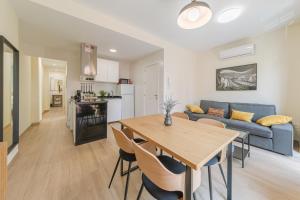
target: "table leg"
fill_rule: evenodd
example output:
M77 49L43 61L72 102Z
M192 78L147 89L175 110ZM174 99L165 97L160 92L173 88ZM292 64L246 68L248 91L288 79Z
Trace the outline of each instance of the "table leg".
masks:
M250 157L250 134L248 134L248 157Z
M186 166L185 182L185 200L193 200L193 182L192 169L188 166Z
M245 145L245 141L243 138L242 141L242 168L244 168L244 145L245 147L244 143Z
M232 200L232 144L231 142L228 146L227 157L227 200Z

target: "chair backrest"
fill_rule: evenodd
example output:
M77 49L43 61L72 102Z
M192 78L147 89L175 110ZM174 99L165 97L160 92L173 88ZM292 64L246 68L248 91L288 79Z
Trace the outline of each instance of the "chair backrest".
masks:
M158 159L158 158L133 141L132 140L133 145L132 145L136 156L138 165L141 170L154 184L163 189L169 191L179 191L184 192L184 173L182 174L175 174L169 171Z
M134 136L133 131L128 128L124 127L126 128L124 128L121 130L130 140L134 138Z
M201 118L196 121L203 124L205 124L215 126L221 128L225 128L226 126L225 124L219 121L211 119L203 118Z
M225 128L226 126L225 124L219 121L211 119L203 118L199 119L196 121L203 124L205 124L218 127L221 128ZM220 159L219 162L223 162L226 158L227 147L225 148L221 151Z
M172 116L181 118L189 120L189 116L186 114L182 112L176 112L172 114Z
M116 129L116 128L111 126L115 139L119 147L119 148L128 153L134 153L134 151L132 147L132 143L130 139L130 138L127 137L125 133L124 133L120 130Z

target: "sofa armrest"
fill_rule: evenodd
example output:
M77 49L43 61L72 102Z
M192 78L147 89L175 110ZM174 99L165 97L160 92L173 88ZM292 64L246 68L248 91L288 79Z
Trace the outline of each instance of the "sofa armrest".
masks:
M292 124L283 124L281 125L273 125L271 128L271 129L273 133L273 150L278 153L290 156L294 155L293 154L293 145L294 129Z
M198 119L198 118L194 116L192 112L188 110L184 111L184 113L188 115L189 119L193 121L197 121Z

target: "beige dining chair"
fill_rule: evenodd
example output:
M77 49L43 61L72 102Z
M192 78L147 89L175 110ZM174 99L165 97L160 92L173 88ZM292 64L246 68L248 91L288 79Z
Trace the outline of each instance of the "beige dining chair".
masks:
M181 118L189 120L189 117L186 113L182 112L174 112L172 115L172 116Z
M133 141L133 147L137 160L138 165L142 173L142 184L138 194L137 200L139 200L141 196L144 187L155 199L183 199L184 194L185 182L185 174L186 166L168 156L161 155L157 157L150 152L145 149L146 144L139 145ZM200 170L196 171L193 171L193 192L200 186L201 182L201 174ZM195 196L193 193L194 198L195 200Z
M133 133L127 128L125 128L121 130L116 129L116 128L111 126L116 142L120 149L119 150L119 157L117 163L115 167L108 187L110 188L116 172L118 167L121 161L121 176L127 175L126 181L125 188L124 200L126 200L127 199L128 185L130 177L130 173L138 168L136 167L131 167L133 162L137 161L136 160L135 154L133 149L131 140L134 140L135 142L140 144L146 142L145 140L139 138L135 139L133 137ZM123 161L125 161L129 162L128 169L126 172L123 172Z
M227 189L226 177L225 179L224 171L223 171L221 163L222 163L225 161L226 157L227 147L220 152L220 153L214 157L204 165L208 167L209 186L210 199L213 200L212 184L211 171L211 166L216 165L218 165L224 181L226 187ZM219 121L211 119L203 118L200 119L196 121L203 124L204 124L213 126L221 128L225 128L226 126L225 124Z

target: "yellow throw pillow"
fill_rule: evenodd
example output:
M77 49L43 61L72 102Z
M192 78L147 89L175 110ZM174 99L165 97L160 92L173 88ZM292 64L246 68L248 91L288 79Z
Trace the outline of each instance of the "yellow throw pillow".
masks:
M194 113L199 113L203 114L204 112L201 108L200 106L191 104L187 104L189 105L186 105L186 108L190 111Z
M254 115L254 113L246 112L244 112L236 110L232 110L231 119L236 120L244 121L248 122L252 122L252 119Z
M272 116L267 116L260 119L255 122L257 123L264 126L270 126L280 124L286 124L292 121L292 117L280 115L270 115Z

